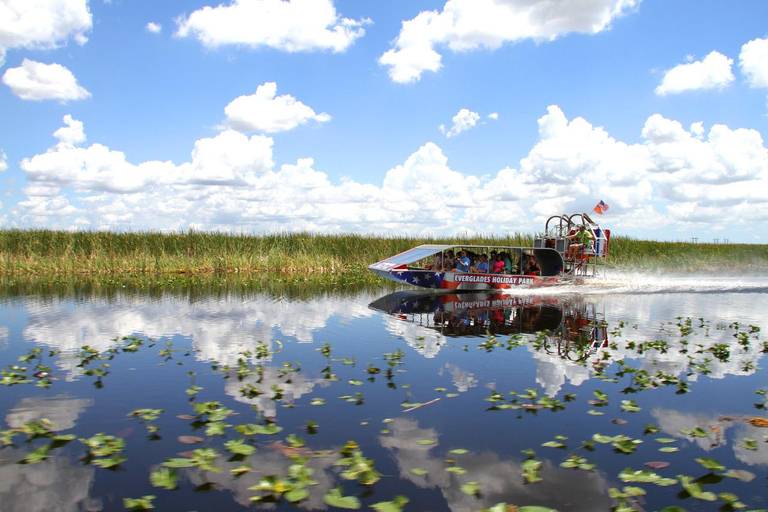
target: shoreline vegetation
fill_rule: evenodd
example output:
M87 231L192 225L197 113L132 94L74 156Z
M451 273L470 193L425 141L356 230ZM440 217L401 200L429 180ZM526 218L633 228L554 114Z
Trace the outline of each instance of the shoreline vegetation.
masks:
M0 273L7 275L112 275L265 273L339 275L376 276L366 271L370 264L418 245L445 243L461 245L532 246L534 234L516 233L507 236L486 235L449 237L383 236L348 234L283 233L259 235L244 235L194 231L168 234L156 232L76 232L45 230L12 230L0 230ZM610 240L608 262L611 267L623 270L720 271L728 273L750 271L763 273L768 270L768 245L645 241L616 235Z

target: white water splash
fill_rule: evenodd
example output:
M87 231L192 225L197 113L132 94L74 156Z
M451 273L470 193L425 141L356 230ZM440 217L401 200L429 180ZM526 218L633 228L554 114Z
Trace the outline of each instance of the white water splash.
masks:
M519 289L509 289L507 293L518 295L597 295L620 294L648 294L691 293L709 294L718 293L768 293L768 278L764 275L733 275L729 276L696 274L691 275L659 274L654 275L614 271L604 277L590 278L582 284L567 284L541 288Z

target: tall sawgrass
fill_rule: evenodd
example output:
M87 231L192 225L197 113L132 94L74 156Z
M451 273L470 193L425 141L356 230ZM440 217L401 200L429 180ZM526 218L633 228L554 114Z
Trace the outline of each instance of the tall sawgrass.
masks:
M234 235L222 233L192 232L165 234L154 232L113 233L109 232L69 232L46 230L1 230L0 235L0 271L15 273L74 273L177 272L186 273L243 271L247 272L268 271L293 272L301 271L322 272L336 272L359 268L423 243L447 243L505 245L531 245L532 236L520 234L504 237L460 237L456 239L398 236L386 237L353 234L333 235L302 233L280 233L264 235Z
M495 246L532 246L533 234L516 233L505 236L490 235L446 237L381 236L352 234L279 233L263 235L251 235L193 231L169 234L154 232L115 233L111 232L70 232L36 229L32 230L0 230L0 272L15 274L43 274L178 273L193 274L209 272L311 272L316 274L361 272L370 264L420 244L490 245ZM623 268L661 268L685 270L698 270L711 268L768 269L768 245L701 244L647 241L618 236L610 240L608 263Z

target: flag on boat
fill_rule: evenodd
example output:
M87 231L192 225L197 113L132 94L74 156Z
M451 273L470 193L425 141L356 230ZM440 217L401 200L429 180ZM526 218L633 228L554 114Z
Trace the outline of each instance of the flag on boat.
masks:
M594 208L594 211L601 215L606 211L609 209L609 205L605 203L601 200Z

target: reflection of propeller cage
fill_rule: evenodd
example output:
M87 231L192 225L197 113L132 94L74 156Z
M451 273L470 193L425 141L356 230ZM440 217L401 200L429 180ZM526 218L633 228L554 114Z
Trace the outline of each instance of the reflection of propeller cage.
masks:
M577 362L584 361L597 352L600 346L607 342L607 330L599 325L604 323L604 317L596 312L595 304L590 303L585 304L569 304L563 308L562 324L557 329L545 338L544 349L546 353ZM568 329L570 322L574 328Z

